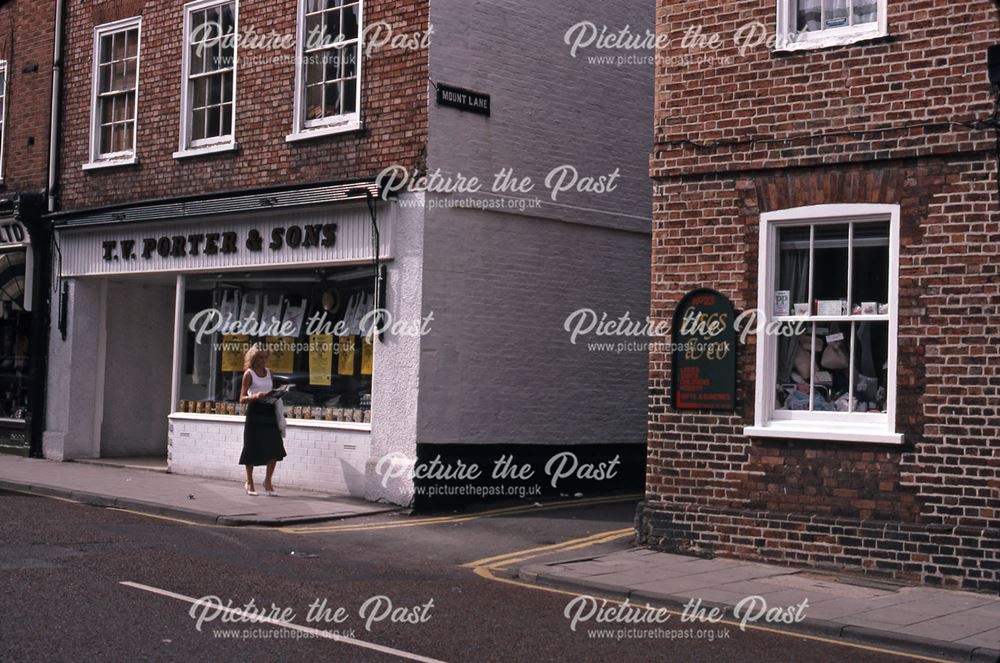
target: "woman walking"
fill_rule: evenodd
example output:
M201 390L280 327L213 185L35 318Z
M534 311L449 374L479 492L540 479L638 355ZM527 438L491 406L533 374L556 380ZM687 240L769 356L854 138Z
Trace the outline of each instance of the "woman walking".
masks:
M269 497L276 495L271 481L277 462L283 459L286 455L277 419L276 408L280 403L269 403L263 400L273 389L273 380L267 365L269 351L255 344L246 352L244 365L246 369L242 380L240 402L247 404L243 447L239 462L246 467L246 477L245 490L247 495L257 496L253 476L254 466L266 465L264 488Z

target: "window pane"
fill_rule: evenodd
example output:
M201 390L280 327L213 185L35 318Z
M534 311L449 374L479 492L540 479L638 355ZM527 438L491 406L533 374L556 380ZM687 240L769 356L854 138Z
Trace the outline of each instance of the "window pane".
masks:
M848 224L827 225L819 224L814 227L814 238L813 297L818 315L843 315L849 313L847 309L848 269L848 252L847 248L849 229Z
M190 46L189 65L191 75L197 75L205 72L207 68L207 60L211 55L213 49L204 47L202 44L194 44Z
M834 411L834 406L831 397L832 391L828 379L824 379L828 373L820 368L819 363L826 344L819 332L827 330L814 324L809 325L806 332L795 338L781 337L778 347L776 397L775 406L777 410L818 411ZM815 382L813 399L810 399L810 381ZM814 330L817 334L814 345L813 334Z
M113 40L112 35L106 35L101 37L100 52L100 62L105 63L110 62L112 58L112 46Z
M822 13L821 0L798 0L797 23L797 29L800 31L815 31L821 29Z
M221 123L221 113L222 107L212 107L207 110L207 120L206 137L216 137L220 135Z
M205 138L206 110L202 109L200 110L195 110L192 114L192 120L191 135L193 140L197 140Z
M878 305L887 305L889 289L889 223L855 223L854 228L853 259L853 277L852 312L869 313L878 313Z
M848 394L850 387L850 369L851 325L844 323L824 323L816 325L816 372L813 378L816 394L814 410L849 412Z
M344 39L349 40L358 38L358 4L353 4L342 9L342 17L341 30Z
M118 32L113 35L112 58L116 61L124 59L125 55L125 32Z
M213 75L207 79L208 81L208 105L216 105L222 102L222 77L218 75Z
M233 73L226 73L222 75L222 100L225 102L230 102L233 98Z
M849 26L848 15L848 4L849 0L824 0L824 28L834 28Z
M777 302L779 297L784 303L781 308L787 308L787 314L809 315L808 301L810 226L779 229L779 251L778 278L775 307L771 313L775 315L779 314ZM796 305L800 306L797 314Z
M356 76L357 68L357 63L355 55L355 48L346 48L341 50L340 62L341 66L340 78L351 78Z
M305 46L307 49L323 47L323 38L322 29L323 21L322 14L314 14L306 16Z
M101 127L100 134L100 153L108 153L112 151L112 129L111 125L106 125Z
M135 58L138 54L138 38L139 40L138 30L134 29L127 32L127 39L126 56L130 58Z
M342 112L347 113L352 113L357 111L357 94L356 79L349 79L343 83L343 105Z
M206 78L201 78L193 80L192 84L192 108L203 108L207 105L208 83L210 79Z
M323 84L308 87L306 91L306 120L312 120L322 118L323 106Z
M135 118L135 92L130 92L122 96L123 97L125 108L125 119L132 120Z
M230 135L232 132L232 118L233 108L232 104L226 104L221 107L222 117L222 126L221 135Z
M136 79L137 75L137 60L131 59L126 61L125 66L124 89L134 89L137 83Z
M855 326L856 332L853 368L854 366L854 382L855 412L886 413L888 343L888 322L856 322Z
M109 64L100 66L99 81L99 92L105 92L110 91L111 87L112 69L112 65Z
M325 100L323 116L328 117L335 116L340 114L340 83L328 83L325 87Z
M305 85L313 85L322 82L324 73L326 58L329 56L325 53L322 54L316 54L309 56L305 71Z
M134 123L130 121L122 124L123 138L124 145L123 149L129 151L133 150L134 127Z
M325 66L324 77L325 81L335 81L340 78L341 60L341 54L339 50L334 50L329 52L325 55L324 62Z
M113 107L114 97L105 97L100 102L100 117L101 124L110 124L113 120Z
M853 17L852 21L854 25L875 22L878 20L877 4L877 0L853 0Z

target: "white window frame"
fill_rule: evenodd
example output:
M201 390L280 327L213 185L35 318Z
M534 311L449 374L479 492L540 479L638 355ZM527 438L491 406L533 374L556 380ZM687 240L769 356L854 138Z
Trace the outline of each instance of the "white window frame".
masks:
M6 119L7 115L9 83L9 69L7 60L0 60L0 72L2 72L4 77L4 83L0 92L2 95L2 103L0 103L0 182L4 181L5 171L5 146L7 139Z
M895 431L897 391L899 243L900 206L896 205L870 204L833 204L802 207L761 214L760 220L758 280L758 330L764 330L770 321L791 323L804 320L832 322L888 321L887 401L885 413L809 412L775 410L775 386L777 363L778 335L759 332L756 337L755 423L744 429L744 434L757 437L828 440L832 441L901 444L904 437ZM889 222L889 315L812 316L803 318L792 315L779 317L772 316L779 250L779 228L823 224L844 224L849 222L859 223L874 222Z
M788 52L818 49L852 44L862 41L888 36L888 0L877 0L878 21L861 25L827 29L811 32L797 32L797 0L777 0L776 52Z
M216 153L233 151L237 150L236 133L237 107L238 101L239 39L234 43L232 78L232 109L231 132L228 136L200 139L194 142L191 138L192 110L189 106L191 82L190 75L190 50L189 46L191 18L193 12L231 3L234 5L234 32L239 37L239 0L197 0L184 5L181 96L180 100L181 110L179 149L172 155L176 159Z
M135 164L137 160L137 147L140 86L139 82L142 53L142 40L141 15L96 26L94 32L92 63L91 126L90 125L89 162L83 165L84 170ZM135 116L133 124L132 150L100 154L100 117L99 94L100 70L100 45L103 37L133 29L137 30L135 102Z
M355 108L355 112L311 121L305 120L305 74L303 66L306 35L306 0L298 0L297 15L295 71L294 113L292 133L285 138L288 143L323 136L360 130L363 126L361 119L361 106L363 82L363 71L365 40L365 20L364 16L365 0L358 0L357 78Z

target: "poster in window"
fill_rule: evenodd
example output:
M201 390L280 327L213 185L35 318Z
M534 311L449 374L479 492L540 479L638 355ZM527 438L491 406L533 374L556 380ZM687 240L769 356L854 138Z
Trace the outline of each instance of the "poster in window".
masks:
M222 340L223 353L222 356L222 372L242 372L244 369L244 358L245 354L249 348L249 337L245 335L223 335Z
M282 315L283 299L280 295L273 298L269 296L265 296L261 315L261 323L266 327L273 326L274 330L280 329L282 322Z
M332 382L332 373L334 342L334 335L315 335L309 337L309 385L329 386Z
M262 296L261 292L248 292L243 295L240 311L240 319L243 324L251 324L255 321L259 321Z
M291 373L294 369L294 340L288 337L276 336L269 336L267 339L267 346L271 354L268 364L272 372L279 373Z
M675 410L736 410L736 336L734 307L726 296L712 289L697 289L684 296L675 310L672 329L672 400Z
M343 336L338 338L338 375L350 376L354 374L356 346L356 338L353 336Z
M370 334L362 337L362 351L361 374L371 376L373 369L373 338Z

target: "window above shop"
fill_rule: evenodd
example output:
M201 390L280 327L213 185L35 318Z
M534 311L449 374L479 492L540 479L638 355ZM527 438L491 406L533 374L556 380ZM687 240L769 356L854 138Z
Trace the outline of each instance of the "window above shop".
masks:
M201 0L184 5L184 45L182 70L180 146L175 158L230 151L236 149L235 136L238 12L237 1Z
M772 323L768 332L757 339L756 404L755 425L746 431L748 435L867 442L899 443L903 439L895 432L898 293L899 207L889 205L822 205L762 214L761 221L758 305L760 316Z
M295 114L292 133L286 140L295 141L320 136L357 130L361 127L360 115L362 54L363 50L362 0L339 0L335 2L324 0L298 0Z
M90 150L90 158L84 169L124 165L134 163L136 154L138 82L140 47L141 17L135 17L96 27L94 32Z
M795 51L846 45L887 35L887 0L778 0L777 15L777 51Z

